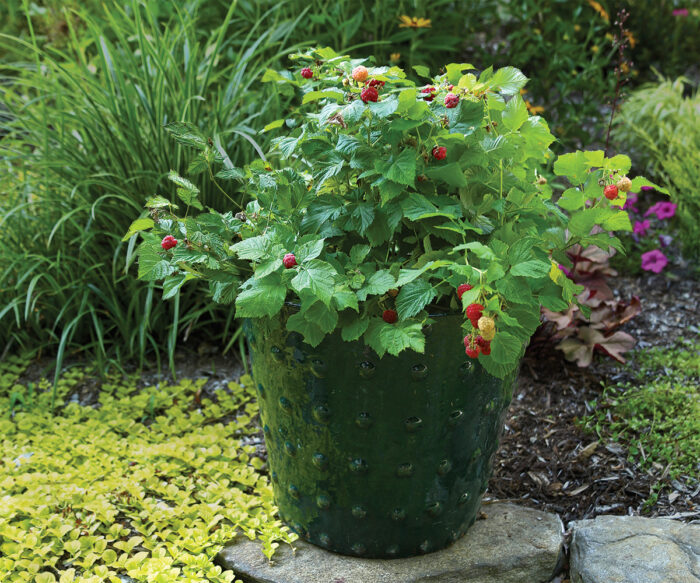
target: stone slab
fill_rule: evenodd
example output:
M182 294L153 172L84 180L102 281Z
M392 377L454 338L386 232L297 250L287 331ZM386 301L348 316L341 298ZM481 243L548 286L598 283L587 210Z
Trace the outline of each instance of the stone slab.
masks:
M543 583L550 580L560 564L563 545L563 526L558 516L536 510L505 503L493 503L481 507L485 517L476 521L467 534L447 549L417 557L390 560L349 557L329 552L301 541L294 543L295 551L285 545L278 548L271 565L262 554L259 543L241 537L223 549L217 558L217 563L223 567L234 570L236 577L248 583Z
M653 519L631 516L601 516L591 520L574 521L570 525L572 532L570 566L572 583L700 583L700 525L685 524L669 519Z

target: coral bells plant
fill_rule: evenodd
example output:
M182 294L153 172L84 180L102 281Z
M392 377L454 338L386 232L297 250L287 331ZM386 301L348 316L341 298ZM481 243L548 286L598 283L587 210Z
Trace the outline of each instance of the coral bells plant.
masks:
M628 173L631 161L625 156L606 158L601 150L562 155L554 163L554 172L572 184L555 203L552 187L538 178L552 156L549 146L555 139L543 117L530 115L519 93L528 79L512 66L477 73L470 64L451 64L426 87L415 85L399 67L376 66L323 49L292 55L296 71L313 68L313 77L268 71L263 80L300 93L298 115L269 124L265 131L280 131L267 161L260 160L243 169L227 167L225 158L190 126L171 126L177 140L199 151L197 158L224 166L219 177L235 180L250 198L244 210L177 215L175 205L161 196L147 202L152 217L139 219L127 236L143 230L139 252L139 277L149 280L164 280L165 297L172 297L188 279L208 280L213 301L235 304L236 316L248 318L280 317L312 347L337 330L344 340L364 342L379 355L424 350L424 328L440 314L463 313L465 352L500 379L513 372L540 320L540 305L555 311L566 309L581 290L558 265L572 265L566 251L575 245L620 248L620 241L610 232L631 229L622 188L611 201L604 194L604 187ZM197 186L175 176L181 201L190 206L196 202ZM168 234L184 242L166 253L159 243ZM634 189L648 182L636 178L630 181Z

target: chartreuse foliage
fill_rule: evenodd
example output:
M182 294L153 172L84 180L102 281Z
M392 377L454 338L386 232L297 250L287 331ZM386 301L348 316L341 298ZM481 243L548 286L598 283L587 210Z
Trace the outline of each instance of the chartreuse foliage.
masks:
M120 575L138 582L233 582L234 574L214 564L212 558L237 530L251 538L260 538L269 557L279 542L291 542L294 538L277 519L268 478L261 474L262 460L252 455L255 447L241 444L241 439L258 431L252 420L258 412L249 376L218 391L216 402L196 396L204 381L185 380L176 385L137 389L132 382L112 380L102 385L98 407L82 406L68 399L89 371L71 370L59 380L58 393L67 403L58 414L52 414L48 380L33 386L16 383L25 363L16 358L0 365L0 558L0 581L35 583L102 582L121 583Z
M612 202L602 197L603 185L630 170L630 160L622 155L607 159L601 150L562 155L554 164L554 173L568 179L572 185L555 205L551 189L538 173L551 155L548 146L555 140L543 118L530 115L519 93L527 78L512 66L475 75L470 64L451 64L428 85L435 87L433 101L397 67L373 67L368 71L379 91L379 101L366 103L360 98L363 85L353 80L350 73L360 62L324 49L291 56L298 65L295 72L268 71L263 78L283 91L301 91L300 115L267 125L282 134L275 142L279 163L258 161L243 169L233 168L191 127L180 125L170 127L178 141L199 151L193 165L222 164L221 178L242 180L253 199L243 213L209 211L193 217L198 187L175 175L182 213L163 196L148 200L151 218L137 219L125 238L145 229L139 251L139 278L164 281L165 298L172 296L189 279L207 279L214 301L235 304L237 317L277 316L286 301L298 301L301 309L287 320L287 327L301 334L313 346L337 328L346 341L361 339L380 355L425 348L422 327L430 321L430 313L460 310L477 301L497 323L490 356L478 357L487 371L502 378L515 368L530 337L539 324L540 304L556 311L566 308L579 290L556 265L570 263L564 250L575 244L620 248L620 242L607 231L631 229L621 196ZM165 234L183 241L172 252L164 252L159 243ZM380 318L384 309L396 309L399 321L391 325ZM294 252L298 266L285 270L282 257ZM465 281L474 287L458 301L455 289ZM456 108L443 105L449 90L460 97ZM432 153L434 147L446 147L446 159L437 159ZM309 66L314 78L302 79L300 69ZM647 182L635 178L635 188Z

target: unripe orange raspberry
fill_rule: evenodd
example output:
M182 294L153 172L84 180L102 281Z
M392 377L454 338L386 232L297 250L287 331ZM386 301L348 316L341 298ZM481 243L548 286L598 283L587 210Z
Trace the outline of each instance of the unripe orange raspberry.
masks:
M368 69L361 65L356 67L352 71L352 76L354 80L359 82L363 82L367 79L368 75Z
M628 177L624 176L617 181L616 185L619 191L626 193L630 191L632 182L631 181Z

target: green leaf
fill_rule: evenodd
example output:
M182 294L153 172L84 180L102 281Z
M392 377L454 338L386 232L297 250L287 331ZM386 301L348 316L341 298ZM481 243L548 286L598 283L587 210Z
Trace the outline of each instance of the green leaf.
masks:
M175 296L184 283L189 279L193 279L193 276L185 274L181 274L179 275L169 276L164 280L163 285L163 294L162 299L168 299Z
M416 169L416 152L411 148L406 148L393 160L386 173L386 178L397 183L409 186L413 186L415 181Z
M360 301L365 301L368 295L381 295L396 287L396 281L393 275L388 270L381 270L372 274L372 275L366 283L364 287L359 290L357 294Z
M346 289L336 289L333 295L333 303L338 310L341 311L345 309L350 308L359 313L359 305L357 296L353 291Z
M300 333L303 337L304 341L313 347L317 346L325 338L326 334L315 322L307 319L300 313L295 313L290 316L287 321L286 326L288 330Z
M455 162L429 168L425 173L431 180L440 180L451 186L462 187L467 185L467 181L462 169L458 163Z
M335 285L335 278L337 273L331 265L323 261L317 259L313 259L308 262L297 267L299 271L296 276L292 279L291 284L294 290L298 292L308 289L317 298L328 306L331 300Z
M190 123L184 122L172 122L164 126L165 131L169 133L178 143L187 146L195 147L201 150L205 150L208 146L208 142L204 135L199 130L197 127Z
M617 169L622 174L628 173L631 167L631 161L628 155L620 154L613 157L608 160L608 169Z
M585 193L577 188L570 188L565 191L557 202L557 205L566 210L570 211L579 210L583 208L585 200Z
M173 204L169 200L162 196L158 195L149 198L146 202L145 206L148 208L154 209L170 207L174 209L178 209L178 205Z
M397 110L399 103L395 97L391 96L378 102L371 102L368 104L369 108L373 115L380 119L383 119L394 113Z
M488 85L493 89L497 90L506 95L518 93L520 89L524 87L528 79L521 71L514 67L504 67L497 70L488 81Z
M404 321L393 324L388 324L382 321L379 330L379 340L381 347L390 354L395 356L404 350L410 349L423 354L425 347L425 339L420 323L412 323Z
M436 297L436 292L431 284L423 279L418 279L407 284L402 287L396 299L396 306L399 317L402 320L408 319L417 314L430 302Z
M343 340L348 342L356 340L364 334L368 327L370 320L366 317L362 317L352 314L351 315L352 318L346 323L342 325L341 332L341 336Z
M132 222L127 232L122 239L122 241L126 241L138 232L152 228L155 224L152 218L139 218Z
M263 236L256 236L241 241L231 246L231 250L240 258L246 260L251 260L255 261L260 259L268 253L268 240Z
M265 125L262 131L265 132L273 130L283 126L285 122L285 119L277 119Z
M313 303L310 307L303 311L304 318L312 322L317 326L325 333L329 333L334 330L338 321L338 312L334 309L322 302L318 301Z
M600 226L607 231L632 231L632 226L628 214L624 211L619 211L604 220Z
M416 74L421 77L430 79L431 78L429 69L427 66L419 65L415 65L412 67Z
M369 253L371 249L370 245L361 244L357 244L352 247L350 251L350 258L351 262L355 265L359 265Z
M639 192L643 186L647 186L652 187L658 191L665 194L669 194L668 190L664 188L657 185L643 177L639 176L632 179L631 184L631 192Z
M504 331L499 330L495 336L491 343L491 358L495 361L501 364L510 364L515 365L520 358L523 346L521 342L514 336Z
M467 63L451 63L445 66L448 82L454 85L458 84L463 72L467 70L473 70L476 68L472 65Z
M502 115L502 120L505 126L510 130L515 132L528 120L528 112L525 104L523 100L519 95L515 95L507 103Z
M513 266L510 270L511 275L516 276L521 276L533 278L540 278L548 275L551 268L551 263L537 260L529 260Z
M271 316L279 313L284 303L286 295L287 289L282 283L280 274L274 273L267 277L260 279L251 278L244 283L242 292L241 290L236 299L236 317L256 317Z
M181 176L176 171L171 170L168 176L169 180L177 185L176 193L181 200L186 204L199 210L203 210L203 207L197 198L200 192L198 188L189 180Z
M303 98L302 103L305 104L322 99L327 98L334 99L336 102L341 103L344 101L344 93L339 90L332 90L328 90L316 91L311 91L304 94Z
M162 256L151 247L143 243L139 248L138 255L138 278L148 281L154 281L163 279L169 275L174 271L174 267L171 266L169 261L163 259Z
M587 179L589 166L584 153L581 151L560 155L553 165L554 173L559 176L566 176L574 184L583 184Z

